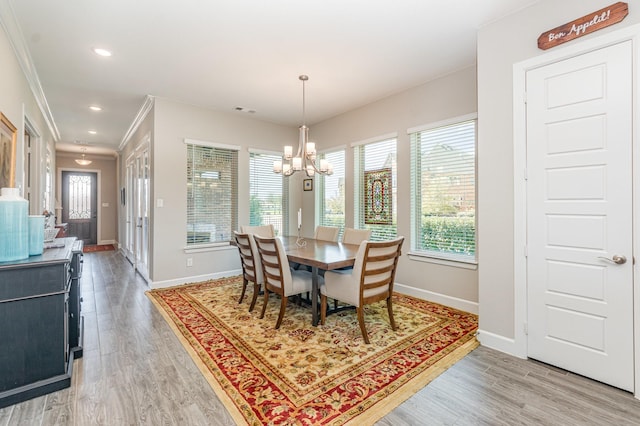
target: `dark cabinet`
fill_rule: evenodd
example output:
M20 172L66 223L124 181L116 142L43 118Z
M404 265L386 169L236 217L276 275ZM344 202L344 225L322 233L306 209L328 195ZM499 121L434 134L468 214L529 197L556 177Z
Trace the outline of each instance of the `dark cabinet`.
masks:
M80 240L76 240L73 245L72 251L71 270L70 268L71 281L69 295L69 344L70 350L74 352L74 358L78 358L82 357L83 335L83 318L81 314L81 305L82 299L81 292L80 279L82 275L83 259L83 242Z
M0 263L0 408L70 386L71 373L74 354L70 346L70 337L71 313L76 305L70 298L73 280L71 264L74 252L73 245L75 238L64 238L65 247L46 249L41 256L33 256L22 261ZM81 321L78 301L76 317Z

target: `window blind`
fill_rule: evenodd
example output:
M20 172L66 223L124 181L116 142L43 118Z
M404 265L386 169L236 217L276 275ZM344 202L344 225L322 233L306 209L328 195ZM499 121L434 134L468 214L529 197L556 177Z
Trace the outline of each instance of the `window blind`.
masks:
M329 176L325 175L318 175L316 198L318 225L323 226L334 226L340 228L339 240L341 237L345 224L345 150L342 149L337 151L322 153L319 158L328 160L333 166L333 174Z
M289 194L288 179L284 179L282 174L273 173L273 162L282 159L281 155L255 152L250 152L250 226L273 225L276 235L286 235L289 228L288 219Z
M396 150L396 138L381 141L362 144L354 146L354 168L355 174L354 178L355 188L355 227L359 229L371 229L372 233L370 239L374 241L380 241L393 239L397 237L397 209L396 183L397 179ZM392 174L391 183L391 212L392 223L388 224L378 224L366 223L365 218L365 211L367 207L365 203L366 194L365 175L366 172L379 171L385 169L391 169Z
M417 132L411 134L411 144L412 158L411 165L414 247L415 251L442 258L460 258L475 261L476 224L475 220L476 166L475 154L476 148L476 120L471 120Z
M202 244L227 242L231 241L233 230L237 229L238 169L238 150L188 143L187 149L187 246Z

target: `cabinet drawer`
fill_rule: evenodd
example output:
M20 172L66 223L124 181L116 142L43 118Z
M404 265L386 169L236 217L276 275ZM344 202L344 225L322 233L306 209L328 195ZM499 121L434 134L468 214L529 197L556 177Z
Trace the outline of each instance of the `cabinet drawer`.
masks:
M60 375L64 374L66 370L65 362L67 357L66 324L66 294L59 294L50 296L0 303L0 342L0 392L5 391Z
M8 300L19 299L34 296L65 291L69 276L69 262L50 265L34 266L27 268L19 268L4 270L0 271L0 302Z

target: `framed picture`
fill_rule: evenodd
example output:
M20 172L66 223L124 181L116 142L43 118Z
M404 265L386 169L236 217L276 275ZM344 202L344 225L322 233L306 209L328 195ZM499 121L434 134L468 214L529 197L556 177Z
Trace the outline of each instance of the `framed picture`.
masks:
M10 188L15 186L16 153L17 133L17 129L7 118L4 114L0 113L0 188Z
M313 189L313 180L311 179L304 179L303 182L303 190L306 191L312 191Z

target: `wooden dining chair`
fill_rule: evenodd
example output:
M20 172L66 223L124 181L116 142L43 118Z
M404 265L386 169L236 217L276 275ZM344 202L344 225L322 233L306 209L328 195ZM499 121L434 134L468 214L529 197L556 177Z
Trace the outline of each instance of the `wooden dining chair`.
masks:
M309 271L293 270L290 268L286 253L282 243L278 238L265 238L255 235L254 237L261 259L264 275L264 300L260 317L263 318L266 310L270 292L280 295L281 299L280 311L274 328L278 329L282 322L287 305L288 297L312 291L312 275ZM324 281L319 276L319 284Z
M243 233L257 235L264 237L268 237L271 238L275 237L275 233L274 226L271 224L267 225L261 225L257 226L245 225L241 226L241 232Z
M396 330L392 307L392 299L393 287L398 260L400 256L404 237L400 237L394 240L378 242L368 241L362 241L357 254L353 270L349 272L342 272L326 271L324 278L324 284L320 286L321 298L321 325L326 321L327 297L342 301L356 307L358 321L365 343L370 344L364 321L364 305L386 300L391 329Z
M260 255L255 244L255 240L253 239L253 235L257 235L265 237L275 237L275 232L274 227L271 223L267 225L259 225L255 226L249 225L241 225L241 233L250 235L250 241L253 252L255 267L260 280L259 285L261 287L263 283L262 264L261 265ZM254 291L254 298L252 299L252 303L250 307L250 312L253 309L258 293Z
M263 271L256 244L252 234L240 233L234 230L234 236L236 245L239 251L243 273L243 280L242 291L238 303L242 303L248 283L253 282L253 295L249 309L250 313L254 309L257 299L259 293L264 281Z
M345 244L355 244L359 245L362 241L367 240L370 238L372 231L369 229L359 229L349 228L345 227L343 234L342 242Z
M336 227L326 226L317 226L315 232L314 238L317 240L330 241L337 242L340 228Z
M342 243L347 244L360 245L364 241L369 239L371 235L372 231L369 229L357 229L345 227L342 239ZM352 270L354 266L348 266L336 269L340 271L345 271ZM334 299L333 301L334 309L337 309L338 305L338 300Z

